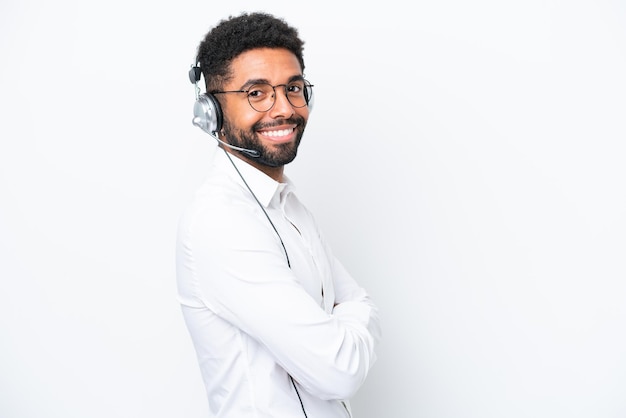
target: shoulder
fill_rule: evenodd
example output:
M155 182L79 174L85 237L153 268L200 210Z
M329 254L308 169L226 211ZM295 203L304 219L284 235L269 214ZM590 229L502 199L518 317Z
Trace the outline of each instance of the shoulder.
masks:
M250 193L234 180L223 175L209 177L198 190L190 203L181 215L178 227L180 238L195 241L199 239L213 242L213 246L229 246L229 242L250 242L263 234L267 228L266 221L261 209Z

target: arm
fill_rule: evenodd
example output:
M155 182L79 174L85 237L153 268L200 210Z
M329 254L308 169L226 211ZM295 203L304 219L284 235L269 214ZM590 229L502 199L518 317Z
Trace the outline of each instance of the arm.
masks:
M325 313L303 288L286 263L284 254L277 237L262 218L248 213L230 214L229 219L237 219L238 225L234 229L227 220L209 216L198 216L189 230L190 247L196 262L197 275L202 299L207 306L220 316L265 346L278 363L308 391L322 399L343 399L351 397L364 380L375 358L374 350L379 334L376 310L363 290L361 290L338 262L331 262L338 304L331 315Z

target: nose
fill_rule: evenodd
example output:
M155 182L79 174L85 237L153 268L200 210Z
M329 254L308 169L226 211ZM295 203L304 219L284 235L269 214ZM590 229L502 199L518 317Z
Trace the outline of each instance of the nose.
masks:
M274 104L270 111L270 115L275 118L282 117L291 117L294 113L294 109L293 107L287 98L286 91L286 86L283 85L274 87Z

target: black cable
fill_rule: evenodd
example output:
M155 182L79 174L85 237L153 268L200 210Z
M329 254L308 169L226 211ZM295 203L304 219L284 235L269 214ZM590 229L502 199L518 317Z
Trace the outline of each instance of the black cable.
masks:
M308 418L301 398L299 392L297 388L294 380L293 377L289 376L293 386L295 390L299 400L302 410L304 414L305 418Z
M254 198L257 203L262 210L272 227L276 233L279 239L285 254L288 265L291 269L289 257L284 243L278 231L265 209L256 196L237 167L227 151L223 149L226 155L242 180L245 185Z
M277 229L265 209L256 196L241 173L232 159L228 152L224 149L225 154L230 161L246 187L254 198L257 203L262 210L278 237L283 248L289 268L291 268L290 263L289 257L284 243ZM296 393L305 418L309 418L306 412L300 395L294 380L290 374L289 376L291 382Z

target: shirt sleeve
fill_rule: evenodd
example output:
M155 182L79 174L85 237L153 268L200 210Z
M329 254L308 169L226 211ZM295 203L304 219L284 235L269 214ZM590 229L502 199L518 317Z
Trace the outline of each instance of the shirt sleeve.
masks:
M381 334L380 321L377 308L366 291L358 284L346 270L339 260L333 258L333 279L335 294L335 306L333 310L333 315L338 318L348 326L351 326L357 329L363 327L367 333L373 336L376 344L380 339Z
M229 208L229 213L219 217L210 211L197 213L186 232L187 252L195 265L199 297L209 309L262 344L282 367L307 391L322 399L347 399L353 396L364 381L375 359L375 347L380 336L377 310L367 295L336 260L332 261L337 304L331 314L326 313L302 287L285 260L285 254L278 238L260 210L236 206Z

